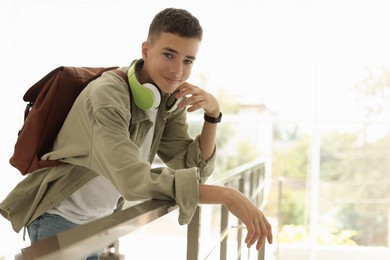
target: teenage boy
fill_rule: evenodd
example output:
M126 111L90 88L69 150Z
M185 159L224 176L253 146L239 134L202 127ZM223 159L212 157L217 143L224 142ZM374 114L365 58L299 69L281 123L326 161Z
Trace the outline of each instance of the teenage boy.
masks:
M250 200L237 190L229 187L204 184L214 169L216 153L215 143L217 126L222 116L219 103L213 95L198 87L187 82L202 39L202 28L197 19L185 9L167 8L156 15L151 23L147 39L141 46L142 59L134 60L129 67L120 68L129 76L130 86L114 72L107 72L89 84L78 97L67 117L54 143L53 150L42 157L47 160L62 160L65 164L55 167L38 170L21 181L0 205L0 213L11 221L13 228L17 233L26 226L32 243L77 225L84 224L112 213L120 199L131 200L146 198L165 200L174 200L179 207L179 224L189 223L198 204L222 204L246 225L248 233L245 241L249 247L256 243L256 248L260 249L266 239L272 244L271 226L263 214ZM187 113L199 110L203 109L205 121L200 134L193 139L188 133ZM157 154L167 166L153 169L151 164ZM166 107L174 102L168 97L179 99L176 109L170 110Z

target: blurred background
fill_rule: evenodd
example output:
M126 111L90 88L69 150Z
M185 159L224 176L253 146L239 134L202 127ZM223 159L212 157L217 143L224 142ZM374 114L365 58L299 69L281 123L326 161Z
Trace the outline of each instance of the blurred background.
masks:
M219 98L224 116L223 122L220 126L218 142L219 156L216 176L242 164L261 157L269 161L270 176L268 180L269 190L265 212L273 223L276 243L267 247L268 259L289 259L316 260L330 252L349 251L351 259L368 252L374 259L388 259L390 239L390 192L389 168L390 164L390 59L388 29L390 20L386 0L175 0L139 0L0 0L0 72L3 92L0 110L2 130L0 156L0 200L22 179L20 173L8 163L18 131L23 121L24 104L22 97L26 89L57 66L127 66L133 59L141 57L141 44L146 38L149 23L157 12L167 7L185 8L199 18L204 30L204 36L193 71L190 82L208 90ZM0 217L0 257L30 244L19 234L14 233L9 222ZM143 235L147 244L155 240L160 247L164 240L157 234L165 234L164 225L156 225L151 228L138 232L137 242ZM193 121L191 132L197 134L201 125L201 114L195 113L189 118ZM183 232L174 215L168 232Z

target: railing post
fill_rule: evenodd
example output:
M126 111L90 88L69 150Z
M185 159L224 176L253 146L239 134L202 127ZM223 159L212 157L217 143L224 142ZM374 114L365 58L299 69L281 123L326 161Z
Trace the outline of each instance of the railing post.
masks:
M258 186L263 184L265 180L265 166L263 163L260 167L255 170L256 175L256 179L255 177ZM258 207L260 207L263 200L264 200L265 192L264 188L263 186L260 193L257 193L256 198L256 202ZM265 260L265 250L266 242L265 242L262 248L259 250L258 255L258 260Z
M258 251L258 260L265 260L265 243L262 248Z
M238 218L237 233L237 260L239 260L241 259L242 245L243 236L241 235L243 234L242 221L241 222ZM239 186L238 188L240 192L245 193L245 178L243 177L242 176L239 180Z
M187 260L198 260L199 256L199 248L200 228L200 214L201 208L198 206L191 221L188 225L187 230Z
M220 231L222 236L228 229L228 217L229 211L223 206L221 206L221 224ZM223 239L221 242L220 247L220 260L226 260L227 258L227 245L228 233Z

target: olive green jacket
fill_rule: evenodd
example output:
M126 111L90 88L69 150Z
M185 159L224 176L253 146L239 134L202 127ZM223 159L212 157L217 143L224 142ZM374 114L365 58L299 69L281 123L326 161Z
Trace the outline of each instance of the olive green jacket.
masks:
M179 207L179 224L189 224L198 203L198 183L206 180L214 170L215 164L215 153L207 162L200 159L199 136L193 139L189 134L185 108L170 113L166 112L161 104L155 124L155 131L148 162L142 161L138 150L152 124L144 111L136 107L132 99L128 85L115 72L105 72L102 76L89 84L77 98L62 127L53 146L53 151L46 154L41 158L48 160L60 160L66 163L56 167L41 169L31 173L18 184L0 204L0 213L11 222L14 230L18 232L25 226L48 210L58 205L83 185L98 175L104 176L110 180L124 199L129 201L149 198L165 200L173 200ZM151 164L157 153L166 166L152 169ZM162 105L166 100L166 95L162 99ZM120 68L126 72L128 68Z

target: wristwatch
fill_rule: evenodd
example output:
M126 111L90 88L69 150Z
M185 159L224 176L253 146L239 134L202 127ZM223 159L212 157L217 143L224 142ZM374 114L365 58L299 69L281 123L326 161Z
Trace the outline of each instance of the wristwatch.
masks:
M219 116L215 118L216 117L211 117L206 115L205 113L204 115L204 120L209 123L217 123L221 122L222 115L221 111L219 115Z

